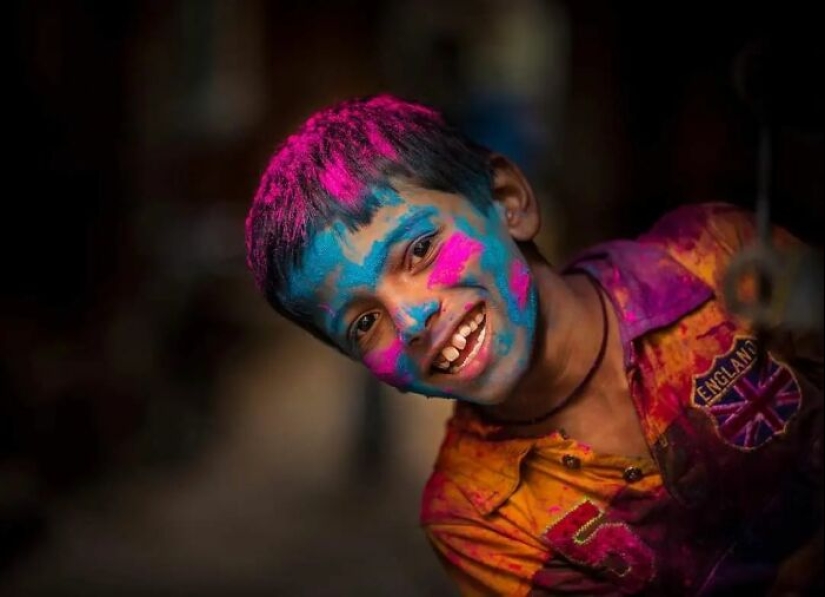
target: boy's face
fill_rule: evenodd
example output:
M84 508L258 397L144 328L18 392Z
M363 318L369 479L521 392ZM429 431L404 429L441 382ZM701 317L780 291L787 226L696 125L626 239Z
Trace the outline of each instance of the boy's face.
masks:
M458 195L398 184L398 191L390 189L379 192L380 205L369 224L353 232L338 221L311 240L301 264L293 270L283 300L309 310L317 326L347 353L364 363L378 378L400 389L435 396L449 396L481 404L497 404L506 398L529 366L535 334L537 295L527 262L510 236L498 210L492 205L484 212Z

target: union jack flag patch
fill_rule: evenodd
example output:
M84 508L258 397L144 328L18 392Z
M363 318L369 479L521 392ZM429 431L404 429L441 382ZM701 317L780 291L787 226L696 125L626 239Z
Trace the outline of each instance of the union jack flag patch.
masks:
M791 370L768 354L757 364L757 346L754 338L736 337L732 347L727 353L714 358L709 370L700 375L694 376L692 398L693 404L700 407L714 419L719 434L727 443L746 450L758 448L776 435L784 433L787 423L800 408L801 390Z

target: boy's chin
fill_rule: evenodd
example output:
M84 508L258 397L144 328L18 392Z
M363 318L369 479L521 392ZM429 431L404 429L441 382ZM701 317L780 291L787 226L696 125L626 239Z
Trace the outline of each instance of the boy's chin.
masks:
M506 399L506 395L495 395L487 393L479 394L447 388L439 388L427 387L429 388L411 389L409 391L420 394L428 398L455 400L474 404L480 406L494 406L503 403Z
M499 405L506 401L506 394L501 394L498 395L469 396L465 398L460 398L464 401L480 406L487 406L489 407Z
M487 391L481 392L463 391L465 392L453 391L448 391L440 392L440 397L453 399L481 406L493 406L501 404L506 401L507 393L502 393L490 392L488 387Z
M507 401L517 388L520 377L517 371L512 371L512 378L503 379L499 376L484 376L468 384L455 383L451 388L449 382L428 388L426 392L419 392L429 396L455 399L480 406L493 406L500 405ZM491 378L499 378L492 382Z

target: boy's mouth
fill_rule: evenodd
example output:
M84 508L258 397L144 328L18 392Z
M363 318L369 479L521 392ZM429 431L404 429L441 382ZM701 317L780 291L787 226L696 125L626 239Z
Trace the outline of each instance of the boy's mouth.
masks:
M430 369L433 373L451 374L458 373L476 357L486 337L486 314L483 303L468 311L456 327L452 334L435 358Z

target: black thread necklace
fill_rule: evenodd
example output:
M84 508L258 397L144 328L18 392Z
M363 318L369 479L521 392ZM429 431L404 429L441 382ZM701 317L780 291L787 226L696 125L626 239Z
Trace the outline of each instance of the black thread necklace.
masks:
M609 324L606 303L602 292L596 283L590 276L586 275L587 280L593 285L600 302L603 321L603 331L601 345L594 361L584 378L567 396L548 411L531 419L516 420L504 419L493 416L483 411L479 408L475 409L486 422L499 425L514 426L524 426L535 425L548 419L559 412L573 401L593 377L604 359L608 342Z

